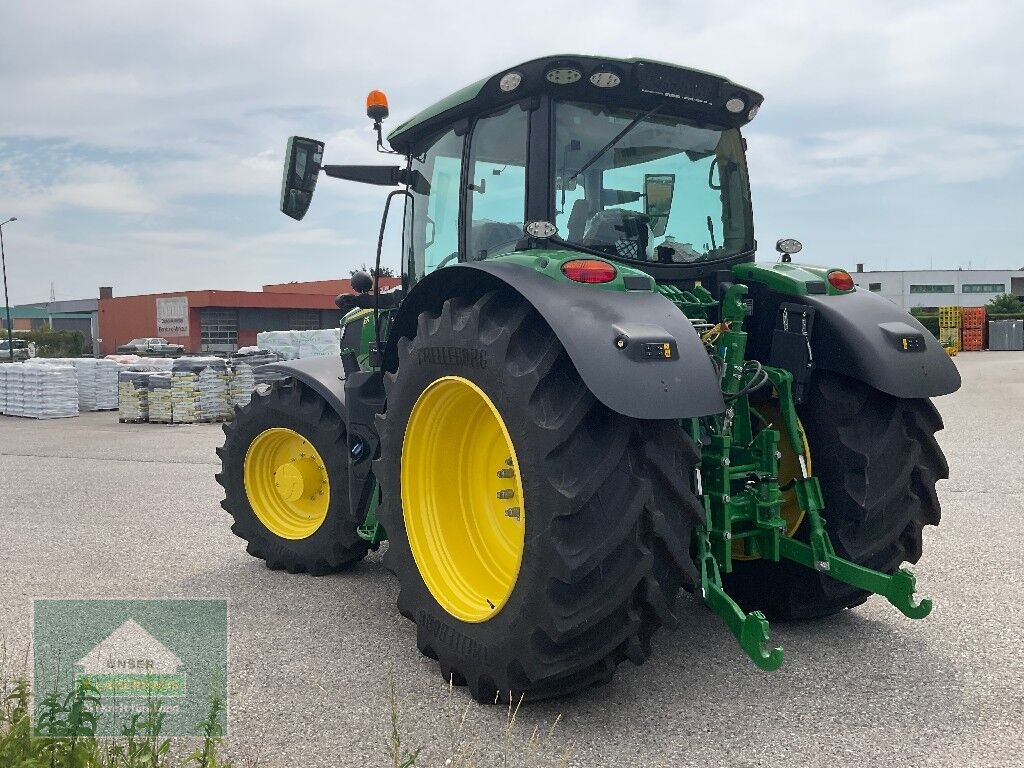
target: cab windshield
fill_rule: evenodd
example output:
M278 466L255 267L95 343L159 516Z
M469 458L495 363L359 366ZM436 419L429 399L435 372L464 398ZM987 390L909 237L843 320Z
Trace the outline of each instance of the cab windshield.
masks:
M753 231L748 182L740 132L697 127L680 118L597 105L561 102L555 104L555 143L554 172L556 220L559 235L568 241L622 260L684 264L720 260L753 249Z

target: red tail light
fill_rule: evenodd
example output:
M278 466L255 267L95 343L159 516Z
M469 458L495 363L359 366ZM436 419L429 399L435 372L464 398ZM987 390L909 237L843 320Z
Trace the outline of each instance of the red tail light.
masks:
M615 278L617 273L615 267L605 261L594 259L578 259L565 262L560 269L566 277L576 282L591 284L597 284L610 282Z
M833 288L843 291L850 291L854 289L855 285L852 276L847 272L843 270L834 270L829 272L827 277L828 281Z

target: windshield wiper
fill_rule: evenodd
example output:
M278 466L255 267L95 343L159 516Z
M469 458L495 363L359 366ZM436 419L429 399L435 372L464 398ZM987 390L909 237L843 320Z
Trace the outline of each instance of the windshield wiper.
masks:
M647 112L636 117L631 122L596 153L566 181L572 181L588 169L610 149L629 133L641 122L659 110L662 105L659 104Z

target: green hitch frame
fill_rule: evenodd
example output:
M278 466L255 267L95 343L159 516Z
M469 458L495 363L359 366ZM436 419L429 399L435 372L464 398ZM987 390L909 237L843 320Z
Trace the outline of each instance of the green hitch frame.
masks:
M364 521L357 529L357 534L374 548L387 539L387 534L383 526L378 520L376 512L380 502L380 492L379 485L375 482Z
M714 349L722 361L722 389L728 407L722 415L686 420L684 426L701 449L700 464L693 481L697 493L703 500L706 522L696 530L702 597L707 606L725 622L746 654L762 669L770 671L781 667L785 655L781 647L768 648L769 624L761 611L746 613L724 589L721 574L733 571L733 547L739 547L743 554L777 562L786 559L863 590L883 596L904 615L915 620L926 617L932 609L932 601L926 597L915 603L916 578L904 567L889 575L857 564L836 555L825 526L825 505L818 477L811 475L804 457L806 442L797 414L792 391L792 375L786 370L757 364L758 373L777 396L782 424L769 425L754 434L752 418L755 412L749 398L752 381L743 381L747 375L746 340L741 324L749 310L744 299L748 287L737 283L728 289L722 301L720 332ZM808 543L787 536L787 524L780 514L782 495L778 480L779 444L784 437L799 459L801 476L794 481L795 494L808 530Z

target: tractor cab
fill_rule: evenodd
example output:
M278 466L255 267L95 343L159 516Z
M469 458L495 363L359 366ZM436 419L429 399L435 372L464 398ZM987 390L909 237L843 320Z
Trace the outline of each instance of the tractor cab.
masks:
M407 167L391 169L374 183L406 182L404 275L407 289L433 271L460 262L479 262L537 248L577 252L637 267L661 281L691 281L753 257L755 244L743 139L739 128L754 117L762 101L761 95L718 76L653 61L570 56L541 58L503 71L462 90L415 116L388 135L392 151L406 157ZM379 92L372 93L367 110L378 126L388 110ZM326 166L327 174L355 178L343 170L352 166Z

